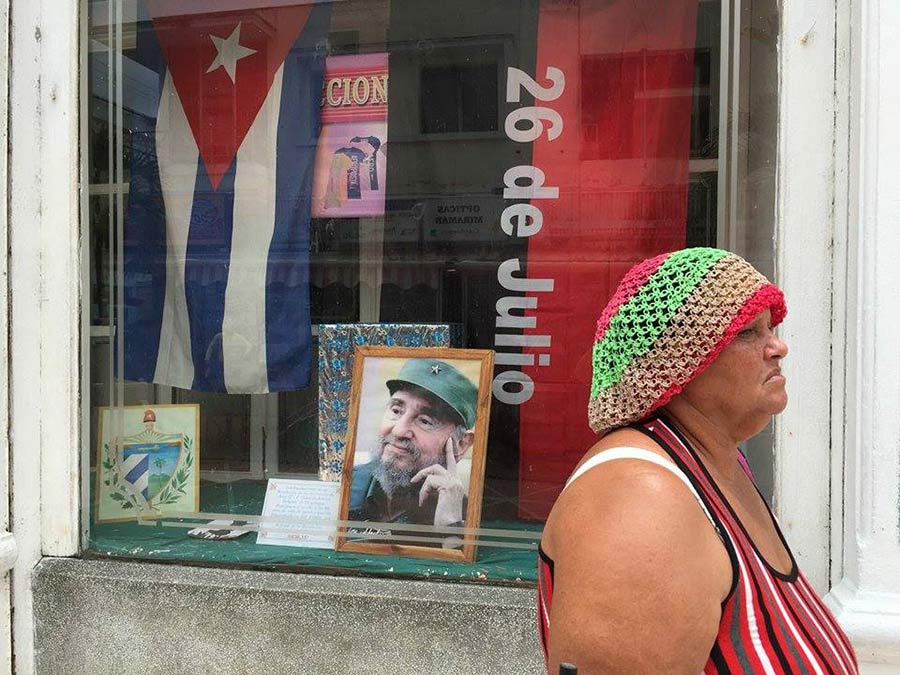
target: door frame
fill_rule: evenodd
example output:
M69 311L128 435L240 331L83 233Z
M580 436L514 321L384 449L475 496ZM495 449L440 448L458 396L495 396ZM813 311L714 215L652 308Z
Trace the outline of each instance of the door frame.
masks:
M2 88L3 133L8 132L8 176L3 183L8 231L8 293L0 293L3 315L8 318L8 363L8 379L0 396L8 396L9 465L0 466L0 483L9 476L11 523L17 553L11 575L13 669L19 675L30 675L35 669L34 619L31 584L32 569L42 556L73 556L79 551L79 462L81 443L81 291L79 123L79 15L82 3L51 0L4 0L2 9L5 26L2 62L8 69L8 88ZM0 526L7 501L0 499ZM1 635L0 642L8 645L7 635ZM7 110L7 100L16 101Z

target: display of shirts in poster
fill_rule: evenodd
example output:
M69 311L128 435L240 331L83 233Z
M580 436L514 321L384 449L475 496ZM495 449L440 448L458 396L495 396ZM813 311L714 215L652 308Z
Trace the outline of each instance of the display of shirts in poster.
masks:
M322 126L317 149L313 182L312 214L315 218L383 216L385 205L388 76L388 54L375 54L336 56L327 58L322 98Z

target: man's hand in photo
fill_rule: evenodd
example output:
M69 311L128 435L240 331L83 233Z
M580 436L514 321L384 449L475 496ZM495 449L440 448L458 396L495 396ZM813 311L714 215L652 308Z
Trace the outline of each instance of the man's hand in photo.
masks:
M457 463L452 434L445 443L446 467L439 464L435 464L421 470L411 479L411 483L415 484L421 481L422 485L419 494L420 507L433 493L437 495L437 504L434 517L434 526L445 527L463 522L463 507L465 496L465 489L457 474Z

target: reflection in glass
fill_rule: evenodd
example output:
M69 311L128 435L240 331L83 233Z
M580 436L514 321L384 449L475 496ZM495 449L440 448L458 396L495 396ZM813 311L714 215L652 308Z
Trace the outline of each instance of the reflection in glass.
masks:
M688 245L725 245L772 272L776 8L774 2L742 2L738 12L712 1L438 3L418 0L349 0L331 3L236 2L226 11L207 11L208 4L168 0L88 1L86 133L89 291L91 462L97 472L98 409L105 406L200 405L200 513L167 514L160 522L92 522L87 547L107 553L217 562L358 570L419 576L442 572L493 582L534 581L534 542L561 483L593 440L585 421L591 338L597 309L631 263L655 252ZM340 476L340 458L332 446L338 399L321 395L320 381L353 345L321 344L320 326L336 324L446 326L446 346L494 349L505 401L495 394L488 440L478 557L472 565L389 556L375 561L351 552L255 544L269 478L315 480ZM187 537L187 531L212 519L245 521L248 533L229 540ZM535 196L510 176L535 167L556 196ZM771 490L771 438L750 454L765 490ZM563 91L553 94L548 65L565 73ZM519 403L514 398L530 380L534 394ZM323 524L308 514L299 525L322 529ZM554 114L563 122L551 141Z

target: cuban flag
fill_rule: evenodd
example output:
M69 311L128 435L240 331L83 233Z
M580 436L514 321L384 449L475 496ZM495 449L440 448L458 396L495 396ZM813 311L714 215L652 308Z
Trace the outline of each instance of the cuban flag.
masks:
M131 179L124 240L124 308L125 378L197 390L236 393L263 393L292 390L307 386L312 356L308 277L310 201L314 158L317 143L329 4L314 2L295 5L253 8L251 3L168 0L145 0L136 57L140 70L153 76L127 82L124 95L131 119ZM218 11L237 4L246 8L238 11Z

